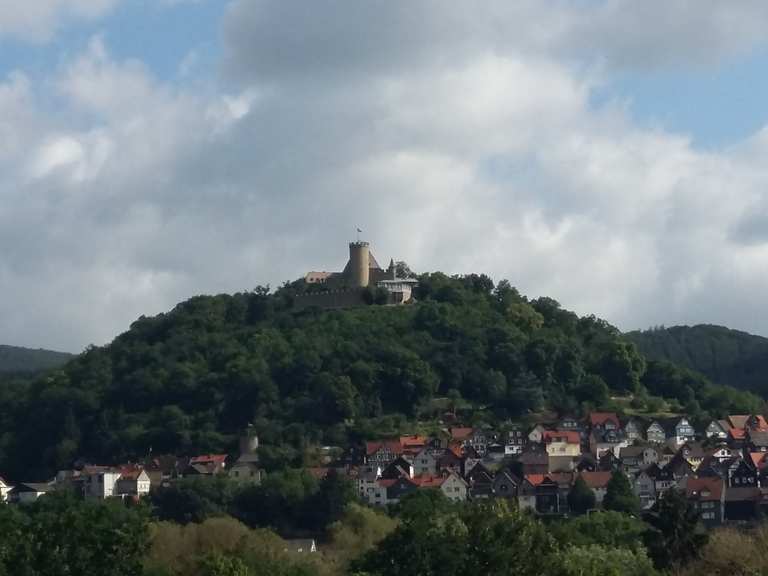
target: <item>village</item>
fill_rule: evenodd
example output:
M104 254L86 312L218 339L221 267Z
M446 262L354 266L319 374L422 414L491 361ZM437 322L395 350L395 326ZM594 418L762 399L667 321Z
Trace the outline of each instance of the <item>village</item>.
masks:
M538 423L527 429L516 425L499 434L490 429L455 426L430 436L407 435L392 439L373 440L307 470L320 479L332 473L348 477L356 487L361 501L378 508L398 503L405 496L419 490L436 489L453 501L500 498L512 501L521 509L543 516L569 516L568 495L579 477L595 493L596 510L601 507L611 476L619 471L628 477L643 510L650 509L664 492L674 487L681 490L698 511L704 526L751 522L761 517L768 504L768 423L762 415L732 415L722 420L714 420L704 429L696 431L686 417L662 420L621 419L613 412L591 412L584 420L566 417L548 424ZM0 478L0 493L3 502L25 504L55 490L71 490L85 498L104 499L108 498L139 499L149 495L150 491L184 477L226 475L234 482L258 484L265 474L258 459L258 438L250 428L240 438L239 456L230 459L227 454L208 454L189 457L163 456L149 457L145 462L111 466L84 465L60 472L49 482L8 484Z

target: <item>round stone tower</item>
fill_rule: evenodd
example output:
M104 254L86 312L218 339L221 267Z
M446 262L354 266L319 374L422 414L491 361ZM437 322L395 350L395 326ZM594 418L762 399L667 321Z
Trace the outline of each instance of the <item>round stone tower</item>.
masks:
M369 284L369 243L358 241L349 243L350 260L349 279L350 284L355 287L367 287Z

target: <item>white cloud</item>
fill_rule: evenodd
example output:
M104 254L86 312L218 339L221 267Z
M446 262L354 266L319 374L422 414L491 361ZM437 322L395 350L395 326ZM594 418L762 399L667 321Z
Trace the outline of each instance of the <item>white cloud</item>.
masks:
M379 259L404 258L416 269L490 273L497 279L507 277L529 295L550 295L582 313L596 313L625 328L680 322L717 322L768 334L768 326L758 314L768 283L768 240L760 231L768 210L763 191L768 181L766 131L729 150L702 152L681 136L634 126L621 102L595 107L590 98L600 82L610 82L612 66L659 65L656 55L637 60L634 46L662 41L640 30L623 34L624 45L607 32L622 2L598 3L593 24L579 17L571 2L554 3L548 12L537 2L488 2L483 9L441 2L351 4L331 1L299 4L266 1L232 3L224 28L228 84L204 90L158 82L141 62L114 60L101 40L95 39L84 53L64 63L53 82L33 85L21 74L0 83L0 130L23 136L0 151L0 246L12 247L0 265L0 341L67 348L108 340L140 314L156 313L193 294L248 289L261 282L275 284L314 268L331 269L343 267L346 243L357 225L365 230ZM717 58L762 41L749 20L742 40L718 40L708 58ZM720 24L704 15L708 32L681 39L679 55L694 59L695 46L720 35ZM63 111L48 115L33 95L51 84L57 88ZM744 3L736 13L760 19L761 5ZM651 19L635 13L637 28L650 30ZM589 42L572 34L591 25ZM673 5L668 18L684 18Z
M34 42L43 42L48 40L60 25L68 21L77 20L91 20L102 16L115 6L119 0L33 0L20 2L16 0L0 0L0 38L7 36Z

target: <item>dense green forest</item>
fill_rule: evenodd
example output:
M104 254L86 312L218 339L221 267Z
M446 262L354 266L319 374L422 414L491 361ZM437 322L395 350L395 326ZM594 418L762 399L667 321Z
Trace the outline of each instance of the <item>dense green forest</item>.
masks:
M0 373L5 374L13 373L18 374L37 372L54 368L60 367L73 357L71 354L40 349L33 349L3 345L0 345Z
M701 373L717 383L755 392L764 397L768 396L768 339L743 332L713 325L697 325L692 327L680 326L627 333L627 336L647 358L654 360L665 360Z
M561 413L579 413L591 407L615 407L611 395L632 396L632 410L685 410L696 418L761 409L761 400L750 394L715 385L697 373L667 362L647 361L617 329L592 316L579 317L548 297L529 300L503 280L496 287L488 277L476 275L453 277L438 273L421 275L415 305L395 307L373 305L342 310L296 309L292 305L304 282L289 283L274 292L261 288L241 294L194 297L165 314L141 318L108 346L90 348L64 366L36 379L10 382L0 388L0 471L14 479L43 479L78 458L105 463L141 458L148 453L233 451L237 434L251 422L262 438L261 456L268 468L301 466L307 447L321 443L342 446L409 427L416 419L423 423L456 406L471 406L474 423L525 418L545 408Z

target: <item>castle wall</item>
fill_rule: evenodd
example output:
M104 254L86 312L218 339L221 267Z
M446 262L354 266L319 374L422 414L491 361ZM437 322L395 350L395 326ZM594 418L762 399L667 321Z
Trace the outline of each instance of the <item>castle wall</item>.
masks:
M299 295L294 299L294 309L303 309L311 307L330 308L342 308L365 305L363 298L363 291L359 289L347 289L345 290L333 290L326 292L322 292Z

